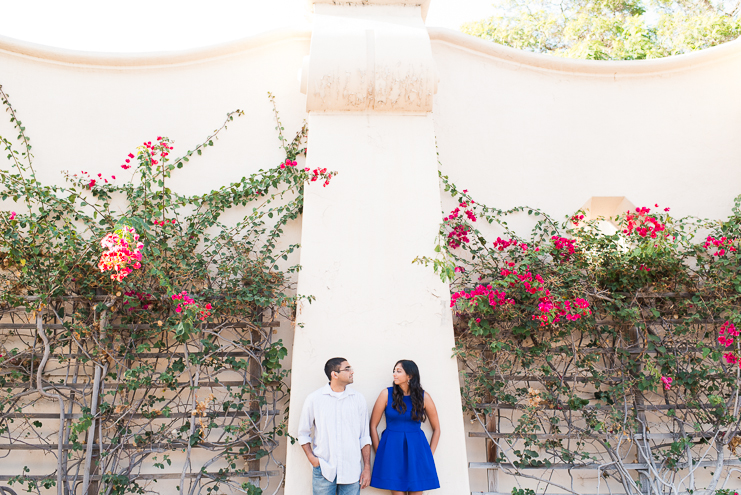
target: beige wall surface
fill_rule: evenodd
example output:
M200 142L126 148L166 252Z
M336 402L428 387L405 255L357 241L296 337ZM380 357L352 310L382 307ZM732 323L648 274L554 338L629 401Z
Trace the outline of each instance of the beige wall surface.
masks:
M693 54L659 60L626 62L594 62L566 60L544 55L528 54L442 29L431 30L434 57L441 79L433 107L442 171L461 187L466 188L482 203L502 208L527 204L559 216L578 210L591 196L624 196L636 206L671 206L673 214L718 218L729 214L733 198L741 192L741 96L738 90L741 79L741 40Z
M143 142L164 134L175 140L174 156L193 148L224 122L227 113L237 109L245 110L245 116L236 120L220 138L218 144L174 177L173 186L185 193L201 193L278 163L282 157L267 91L274 93L287 134L292 138L306 116L303 110L305 97L298 92L297 75L309 47L310 32L287 31L260 37L252 43L233 43L208 51L168 55L132 56L85 55L61 51L24 50L40 58L8 51L16 46L0 38L0 83L8 94L35 146L36 168L44 182L61 182L61 170L99 172L127 180L133 172L120 169L126 155ZM0 136L15 137L6 118L0 120Z

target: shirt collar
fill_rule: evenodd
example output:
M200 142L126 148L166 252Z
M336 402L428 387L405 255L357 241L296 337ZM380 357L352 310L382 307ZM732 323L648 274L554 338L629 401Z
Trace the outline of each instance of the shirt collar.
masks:
M331 388L330 384L328 382L322 389L322 394L329 395L337 394L337 392L334 392ZM357 392L349 386L347 386L344 392L344 396L355 395Z

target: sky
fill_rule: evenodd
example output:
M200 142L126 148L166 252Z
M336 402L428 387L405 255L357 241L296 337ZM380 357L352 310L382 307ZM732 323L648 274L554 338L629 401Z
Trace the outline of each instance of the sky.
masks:
M0 0L0 12L4 21L0 24L0 35L45 45L76 50L104 52L145 52L179 50L222 43L282 27L308 23L307 0L173 0ZM493 0L432 0L426 25L457 29L463 22L481 19L494 14Z

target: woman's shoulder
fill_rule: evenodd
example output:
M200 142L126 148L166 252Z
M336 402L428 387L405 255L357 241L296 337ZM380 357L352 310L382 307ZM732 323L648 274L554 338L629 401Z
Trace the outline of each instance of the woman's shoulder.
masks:
M388 388L381 390L379 394L379 398L384 398L389 396L393 394L392 393L393 387L388 387Z

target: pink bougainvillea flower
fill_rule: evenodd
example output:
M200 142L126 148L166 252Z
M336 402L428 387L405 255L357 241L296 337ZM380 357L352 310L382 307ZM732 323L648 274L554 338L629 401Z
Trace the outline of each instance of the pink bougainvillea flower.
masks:
M511 246L516 247L520 244L514 239L504 240L499 237L497 237L496 241L493 242L494 247L499 251L502 251Z
M734 324L729 321L726 321L719 330L718 342L725 347L728 347L732 345L734 341L734 337L739 336L740 331L736 328ZM728 364L733 364L730 360Z
M210 303L208 303L202 307L192 298L188 295L187 291L183 291L180 293L171 295L171 299L174 301L179 301L175 309L175 313L181 313L186 310L195 310L197 316L200 320L204 321L212 314L209 310L213 309Z
M553 252L554 259L562 263L568 261L575 252L575 239L569 239L558 236L552 236L551 241L552 239L555 248Z
M707 250L715 248L716 250L712 256L721 257L728 253L737 251L737 248L733 245L737 243L737 239L729 238L724 236L719 238L715 238L710 235L709 234L703 246Z
M629 236L635 233L641 237L646 237L657 238L658 233L666 230L666 225L662 223L654 216L649 216L650 208L645 207L635 208L635 213L628 211L625 220L627 228L623 229L623 233Z
M470 241L467 234L471 232L471 228L463 225L457 225L453 230L448 236L448 242L449 246L453 249L460 247L461 243L469 243Z
M14 211L12 211L10 217L10 219L11 221L15 219L16 215L16 212Z
M665 390L670 390L673 379L670 377L662 376L661 379L661 381L664 385Z
M112 233L107 234L101 241L101 246L107 250L101 256L98 266L101 272L112 271L111 279L121 281L135 269L141 269L142 250L144 247L143 243L139 242L139 236L133 228L126 225Z

